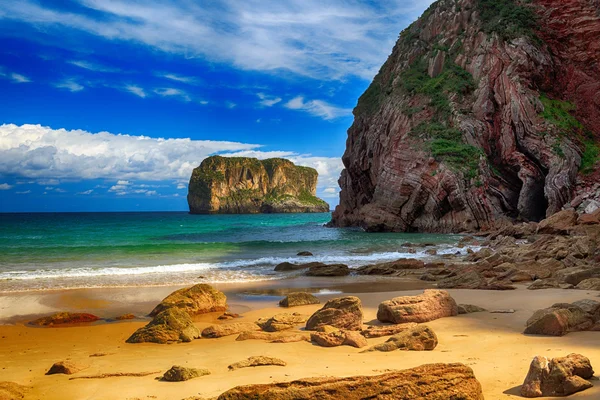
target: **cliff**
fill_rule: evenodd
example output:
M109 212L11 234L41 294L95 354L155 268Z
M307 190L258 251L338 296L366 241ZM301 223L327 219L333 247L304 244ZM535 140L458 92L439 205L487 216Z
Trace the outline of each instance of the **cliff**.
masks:
M220 213L226 214L259 213L325 212L329 212L329 204L316 197L316 191L318 172L312 168L297 166L285 159L273 159L261 160L250 158L213 156L205 159L193 172L189 182L188 205L192 214Z
M600 124L600 0L440 0L433 4L420 19L402 32L391 54L357 104L343 159L345 167L339 182L342 190L331 224L335 226L360 226L371 231L452 232L486 230L519 220L537 221L570 206L569 202L597 182Z

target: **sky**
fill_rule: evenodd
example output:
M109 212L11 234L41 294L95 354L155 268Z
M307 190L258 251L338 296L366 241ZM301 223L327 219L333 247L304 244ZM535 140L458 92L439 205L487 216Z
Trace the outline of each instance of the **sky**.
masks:
M392 49L399 33L429 7L431 0L354 1L350 0L212 0L144 1L122 0L1 0L0 5L0 212L75 211L187 211L187 186L191 172L206 157L214 155L287 158L300 165L315 167L319 173L318 195L334 206L338 203L338 180L341 170L347 130L352 123L352 109Z

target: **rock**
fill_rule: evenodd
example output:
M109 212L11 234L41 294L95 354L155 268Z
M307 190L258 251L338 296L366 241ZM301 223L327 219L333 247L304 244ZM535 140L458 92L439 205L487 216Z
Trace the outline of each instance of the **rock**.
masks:
M149 315L153 317L166 309L175 307L185 311L190 315L194 315L212 312L227 311L226 297L223 293L207 284L198 284L188 288L183 288L172 293L164 299L153 309Z
M487 310L481 307L475 305L465 304L458 304L458 314L467 314L487 311Z
M329 212L330 207L326 202L316 197L316 189L318 174L316 170L312 168L294 165L291 161L279 158L260 160L255 158L211 156L204 159L199 167L195 168L191 175L187 199L191 214L216 214L288 213L309 212Z
M125 314L115 317L116 320L127 320L134 319L137 317L134 314L128 313L126 314Z
M416 296L403 296L382 302L379 306L377 314L377 319L382 322L400 323L413 322L419 323L431 321L440 318L458 315L458 308L456 303L452 297L446 291L429 289L425 290L423 294Z
M262 356L252 356L245 360L229 365L228 368L230 370L234 370L242 368L250 367L263 366L286 366L287 364L286 362L277 358Z
M563 269L555 273L555 277L558 281L566 283L573 285L577 285L581 282L587 279L594 278L600 278L600 267L593 268L579 267L572 267Z
M186 381L195 378L211 374L209 370L205 369L189 368L181 366L174 365L162 376L161 380L166 381L173 382L177 382Z
M306 326L306 330L316 330L319 326L328 325L341 329L352 330L361 330L363 318L362 306L359 298L352 296L347 296L330 300L319 310L314 313L307 321Z
M379 351L386 352L397 350L428 351L435 349L438 343L438 340L436 335L431 328L425 325L420 325L418 326L391 337L385 342L371 347L363 352Z
M425 268L425 264L422 260L401 258L395 261L363 266L356 269L356 273L359 275L396 275L402 271Z
M492 290L512 290L516 289L515 287L497 282L489 283L484 276L476 271L471 271L463 273L458 273L454 276L448 277L438 281L437 287L441 289L469 289Z
M600 291L600 278L588 278L578 283L575 287L576 289L585 290L591 290Z
M228 320L235 319L240 317L240 315L236 313L226 312L225 313L221 315L216 319L221 320Z
M552 396L567 396L587 389L593 386L590 382L586 380L592 378L594 374L592 367L588 358L578 354L569 354L568 356L551 359L549 362L546 357L540 356L536 356L531 363L529 371L521 388L520 392L522 396L530 398Z
M279 306L284 307L293 307L305 305L318 304L320 303L319 299L313 295L309 293L303 292L292 292L294 293L289 293L286 297L279 302Z
M24 398L30 388L25 386L20 385L14 382L2 381L0 384L0 400L19 400Z
M515 310L513 309L494 309L496 310L491 310L490 313L497 314L511 314L515 313Z
M311 334L310 338L313 343L323 347L335 347L343 345L346 345L358 348L366 347L368 344L364 336L360 333L355 331L336 330L332 332L316 332Z
M526 272L517 272L513 274L512 274L509 279L512 282L530 282L533 280L531 274L530 274Z
M308 251L302 251L297 253L297 256L307 257L308 256L313 256L313 253L312 253Z
M587 330L592 327L593 323L592 316L587 313L578 306L569 304L556 304L551 307L537 311L527 320L526 325L525 334L537 334L553 336L562 336L570 332Z
M252 331L246 331L241 333L236 339L236 341L255 340L262 340L266 341L270 343L289 343L294 342L305 341L310 342L310 335L306 333L300 332L274 332Z
M306 273L306 276L319 276L323 277L332 276L346 276L350 274L350 271L347 265L341 264L332 264L330 265L316 266L310 267Z
M581 300L573 302L572 305L581 308L585 312L592 316L593 321L596 322L600 319L600 302L595 300L587 299L583 299L585 300Z
M538 225L537 234L565 234L577 224L578 215L575 210L563 210L541 221Z
M200 332L191 319L188 313L178 308L174 307L161 312L150 322L145 326L139 329L127 339L126 343L139 343L150 342L163 344L177 342L190 342L194 339L200 338Z
M45 317L39 318L33 321L29 322L29 324L37 326L47 326L66 325L84 323L88 323L98 321L100 318L92 314L86 313L81 313L61 312Z
M584 210L585 214L592 214L597 213L600 208L600 202L595 200L591 200Z
M299 325L307 321L308 317L297 313L290 314L288 313L281 313L269 318L263 318L259 319L256 323L261 329L267 332L275 332L294 328Z
M275 267L274 271L281 272L295 271L298 270L308 269L312 267L322 266L326 265L320 262L315 262L300 264L294 264L287 262L282 262Z
M418 325L416 324L418 323L410 322L409 323L389 325L377 326L370 326L366 329L361 330L362 335L367 338L375 338L394 335L414 328Z
M287 382L241 386L231 389L219 396L217 400L249 400L253 399L270 400L282 400L286 399L305 400L317 399L321 400L356 399L420 399L443 400L452 399L483 400L481 385L474 376L472 369L462 364L429 364L406 370L397 371L375 376L359 376L343 378L330 377L326 378L314 378L298 380Z
M218 325L212 325L206 328L202 332L202 338L218 338L232 335L247 331L258 331L262 329L255 323L249 322L240 322L238 323L233 323Z
M67 361L62 361L54 363L45 375L61 374L65 374L69 375L74 374L89 367L89 366L81 364L76 363L72 361L66 360Z
M598 209L592 213L588 213L579 215L578 222L579 225L596 225L600 224L600 209Z
M536 290L554 288L558 288L560 287L560 283L555 279L538 279L528 286L527 285L527 289L532 290Z

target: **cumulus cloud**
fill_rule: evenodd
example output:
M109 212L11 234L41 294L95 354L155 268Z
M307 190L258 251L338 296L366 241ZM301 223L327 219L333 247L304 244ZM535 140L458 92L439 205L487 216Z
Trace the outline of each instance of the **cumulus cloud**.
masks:
M154 138L105 132L93 133L82 130L54 129L37 125L22 125L6 124L0 126L0 176L12 176L22 179L35 179L36 183L45 186L57 186L61 179L77 180L96 179L106 179L117 183L108 188L108 192L120 195L127 194L132 186L138 189L154 189L159 185L133 185L135 181L188 180L192 171L204 158L213 155L256 157L262 159L276 157L285 157L297 164L315 168L319 173L319 190L335 186L342 168L341 159L333 157L317 157L286 151L260 151L261 145L235 142L203 140Z
M4 184L0 184L0 190L8 190L12 188L13 186L6 183L2 183Z
M82 31L109 40L134 42L162 51L189 57L201 57L211 61L228 63L240 69L259 71L290 71L295 74L321 79L341 78L345 76L357 76L370 80L387 56L400 30L431 4L432 0L393 0L382 2L368 2L341 0L322 1L318 0L260 0L205 2L152 0L141 2L132 2L125 0L75 0L82 6L71 9L33 0L6 0L0 3L0 18L18 20L43 29L48 27Z
M65 89L70 91L73 92L78 92L86 88L82 85L78 83L73 79L68 79L63 81L55 83L54 86L61 89Z
M302 96L297 96L287 102L284 106L289 109L303 111L315 116L320 117L326 120L330 120L345 116L351 115L353 109L337 107L321 100L313 100L305 101Z

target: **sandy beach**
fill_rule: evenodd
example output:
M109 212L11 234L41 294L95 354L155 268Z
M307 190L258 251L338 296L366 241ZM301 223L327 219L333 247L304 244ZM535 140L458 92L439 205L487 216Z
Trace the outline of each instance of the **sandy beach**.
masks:
M30 387L26 399L182 399L193 396L212 398L237 385L286 381L309 377L376 375L392 370L411 368L422 364L460 362L470 366L481 383L486 399L519 398L519 388L535 355L556 357L578 352L590 358L593 367L600 361L599 332L575 332L562 337L529 336L522 333L525 322L535 310L560 302L570 302L586 298L598 298L598 292L553 289L532 292L523 288L511 292L472 290L448 290L458 303L476 304L489 310L514 309L512 315L483 312L440 319L427 323L437 334L440 343L435 350L424 352L402 351L360 354L360 350L352 347L323 348L306 342L279 344L253 340L238 342L235 335L217 339L201 339L186 343L168 345L152 344L126 344L125 340L137 329L147 323L149 319L138 319L125 322L102 322L85 326L54 328L35 328L24 324L35 314L48 314L57 310L89 311L107 319L128 311L143 317L165 296L177 288L169 287L137 287L133 288L89 289L4 294L0 296L0 305L3 324L0 328L0 365L3 381L9 381ZM428 287L426 283L387 279L385 284L341 278L308 280L304 278L296 280L215 286L228 295L231 310L241 314L241 318L223 323L250 322L285 311L311 315L321 305L307 305L283 311L276 303L288 289L307 288L319 294L321 302L342 295L354 294L363 301L365 325L380 324L376 319L377 306L382 301L398 296L419 294L423 291L414 284ZM173 365L210 369L211 375L176 383L156 380ZM227 365L257 355L277 357L287 362L287 367L267 366L228 371ZM45 375L51 364L62 360L71 360L90 367L73 375ZM96 379L71 379L84 376L120 372L130 373L151 372L149 376ZM600 382L593 380L594 387L570 397L578 399L600 399ZM194 318L196 326L201 329L218 322L218 312ZM388 338L368 339L369 345L380 343Z

